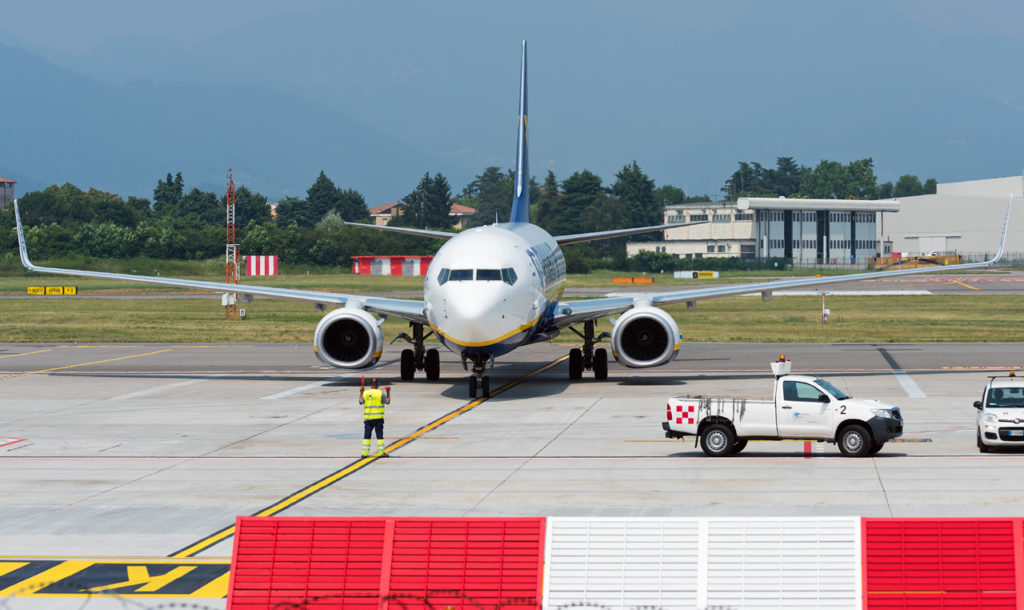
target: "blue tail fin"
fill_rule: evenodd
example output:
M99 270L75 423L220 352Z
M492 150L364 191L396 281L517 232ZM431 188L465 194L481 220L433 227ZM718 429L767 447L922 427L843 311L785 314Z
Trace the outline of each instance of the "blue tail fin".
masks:
M526 42L524 39L522 54L521 87L518 124L518 134L514 194L510 222L515 223L529 223L529 193L530 181L528 161L528 131L527 108L527 65Z

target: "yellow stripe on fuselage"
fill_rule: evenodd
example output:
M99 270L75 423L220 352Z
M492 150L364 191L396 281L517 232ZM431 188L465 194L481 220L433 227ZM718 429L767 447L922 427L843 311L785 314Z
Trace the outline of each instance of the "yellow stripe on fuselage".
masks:
M437 333L446 339L461 346L468 347L485 347L497 344L519 333L529 329L536 325L539 320L540 316L531 321L495 339L482 342L470 342L460 341L443 332L436 326L430 324L431 328Z

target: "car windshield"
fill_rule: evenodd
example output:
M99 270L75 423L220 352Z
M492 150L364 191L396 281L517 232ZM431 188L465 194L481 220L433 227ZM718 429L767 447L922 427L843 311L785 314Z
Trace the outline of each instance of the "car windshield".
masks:
M825 390L838 400L844 400L850 398L850 397L826 380L820 379L815 379L815 383Z
M1024 407L1024 388L1016 388L1008 387L1006 388L995 388L990 391L988 397L987 406L992 407Z

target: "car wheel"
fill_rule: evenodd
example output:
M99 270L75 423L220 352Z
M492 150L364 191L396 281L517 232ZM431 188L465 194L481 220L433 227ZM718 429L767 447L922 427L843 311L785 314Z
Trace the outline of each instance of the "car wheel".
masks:
M843 429L838 440L839 449L844 456L849 457L862 457L868 455L872 445L871 437L867 430L862 426L854 424Z
M867 455L874 455L878 453L882 449L886 442L874 443Z
M733 448L737 441L734 433L730 426L719 423L715 423L706 427L701 434L700 441L701 447L705 454L711 457L721 457L730 455L733 451Z
M983 442L979 431L977 438L977 445L980 453L990 453L991 448Z
M732 447L731 454L734 455L739 454L747 446L748 442L746 439L739 439L734 443Z

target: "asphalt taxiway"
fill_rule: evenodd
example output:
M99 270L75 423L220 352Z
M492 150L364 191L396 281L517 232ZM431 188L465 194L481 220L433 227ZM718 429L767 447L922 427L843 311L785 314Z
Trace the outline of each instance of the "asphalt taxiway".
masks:
M988 376L1024 366L1024 346L1017 344L685 344L677 360L663 367L635 371L611 364L608 381L567 381L566 344L531 345L499 360L491 374L492 398L469 400L465 373L454 355L442 349L441 380L400 382L395 348L371 371L342 371L320 367L308 345L248 344L187 345L179 344L63 345L0 344L0 556L0 598L28 582L11 576L33 558L136 557L222 565L230 552L236 515L447 516L1019 516L1024 510L1024 451L980 455L975 445L974 408ZM794 442L752 442L740 456L707 459L691 441L667 440L661 428L665 399L672 394L768 397L773 386L767 365L783 352L794 361L794 372L820 373L851 395L874 398L902 407L906 434L873 458L843 459L833 444ZM390 458L359 458L363 418L355 399L363 374L393 387L384 430ZM208 595L226 585L226 571L193 588Z

